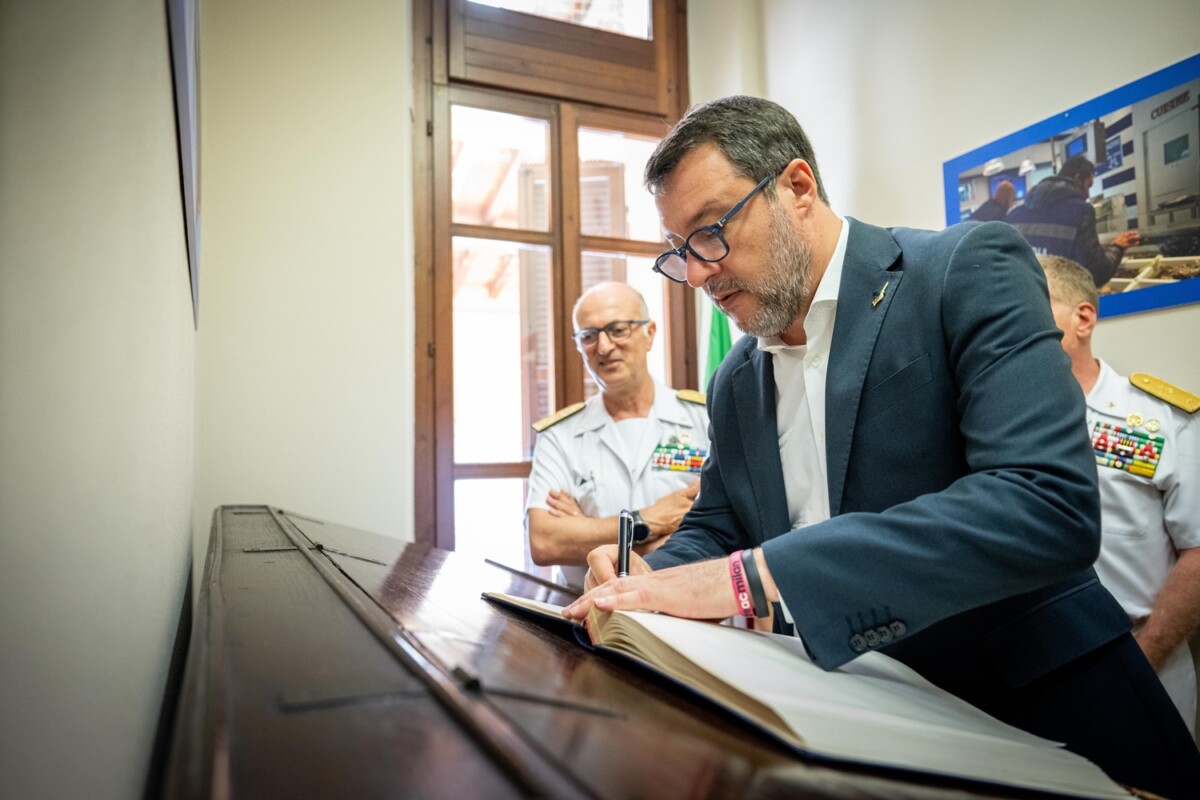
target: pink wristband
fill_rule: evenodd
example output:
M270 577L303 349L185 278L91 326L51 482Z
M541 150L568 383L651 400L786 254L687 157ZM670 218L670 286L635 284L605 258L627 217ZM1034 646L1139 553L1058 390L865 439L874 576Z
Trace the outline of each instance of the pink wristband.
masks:
M733 590L740 614L748 618L755 618L754 606L741 557L741 550L732 554L729 558L729 570Z

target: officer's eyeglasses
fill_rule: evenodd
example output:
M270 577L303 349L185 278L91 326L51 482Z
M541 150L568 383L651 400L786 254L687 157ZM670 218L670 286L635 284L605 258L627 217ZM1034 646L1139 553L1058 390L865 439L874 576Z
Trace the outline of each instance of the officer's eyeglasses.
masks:
M597 346L601 332L605 334L612 343L618 343L628 339L635 327L648 323L649 319L641 320L626 320L614 321L601 328L584 328L574 333L572 337L580 349L589 350Z
M699 260L710 263L720 261L728 255L731 248L721 232L724 226L761 190L778 176L764 177L747 195L715 223L695 229L687 238L681 246L667 250L658 256L653 266L654 271L675 282L684 283L687 279L687 254L690 253Z

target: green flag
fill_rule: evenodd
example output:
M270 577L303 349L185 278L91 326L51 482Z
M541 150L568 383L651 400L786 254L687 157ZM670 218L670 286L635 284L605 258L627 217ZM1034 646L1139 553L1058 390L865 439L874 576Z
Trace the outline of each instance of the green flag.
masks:
M702 386L706 387L725 356L731 348L732 344L728 320L720 310L713 308L711 316L707 355L707 362L704 379Z

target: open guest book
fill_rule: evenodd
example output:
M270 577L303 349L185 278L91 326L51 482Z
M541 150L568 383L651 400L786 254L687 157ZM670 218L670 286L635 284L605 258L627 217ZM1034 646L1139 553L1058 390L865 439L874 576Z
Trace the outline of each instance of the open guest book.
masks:
M1051 741L1009 726L934 685L900 662L880 653L868 653L830 673L813 664L800 639L647 612L621 611L608 613L592 610L585 627L575 624L577 638L598 650L615 652L668 678L725 709L807 757L859 763L1086 798L1126 798L1132 796L1094 764ZM490 591L484 598L535 616L573 625L561 616L563 607Z

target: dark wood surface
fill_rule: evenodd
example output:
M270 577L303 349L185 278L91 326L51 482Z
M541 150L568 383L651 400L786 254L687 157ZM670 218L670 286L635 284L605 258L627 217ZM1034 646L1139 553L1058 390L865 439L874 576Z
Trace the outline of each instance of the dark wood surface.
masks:
M919 775L808 761L706 702L636 667L597 655L576 643L569 624L544 625L481 599L481 591L501 591L564 605L573 595L501 567L258 505L218 508L197 610L167 783L168 797L418 798L591 797L624 798L960 798L1036 796Z

